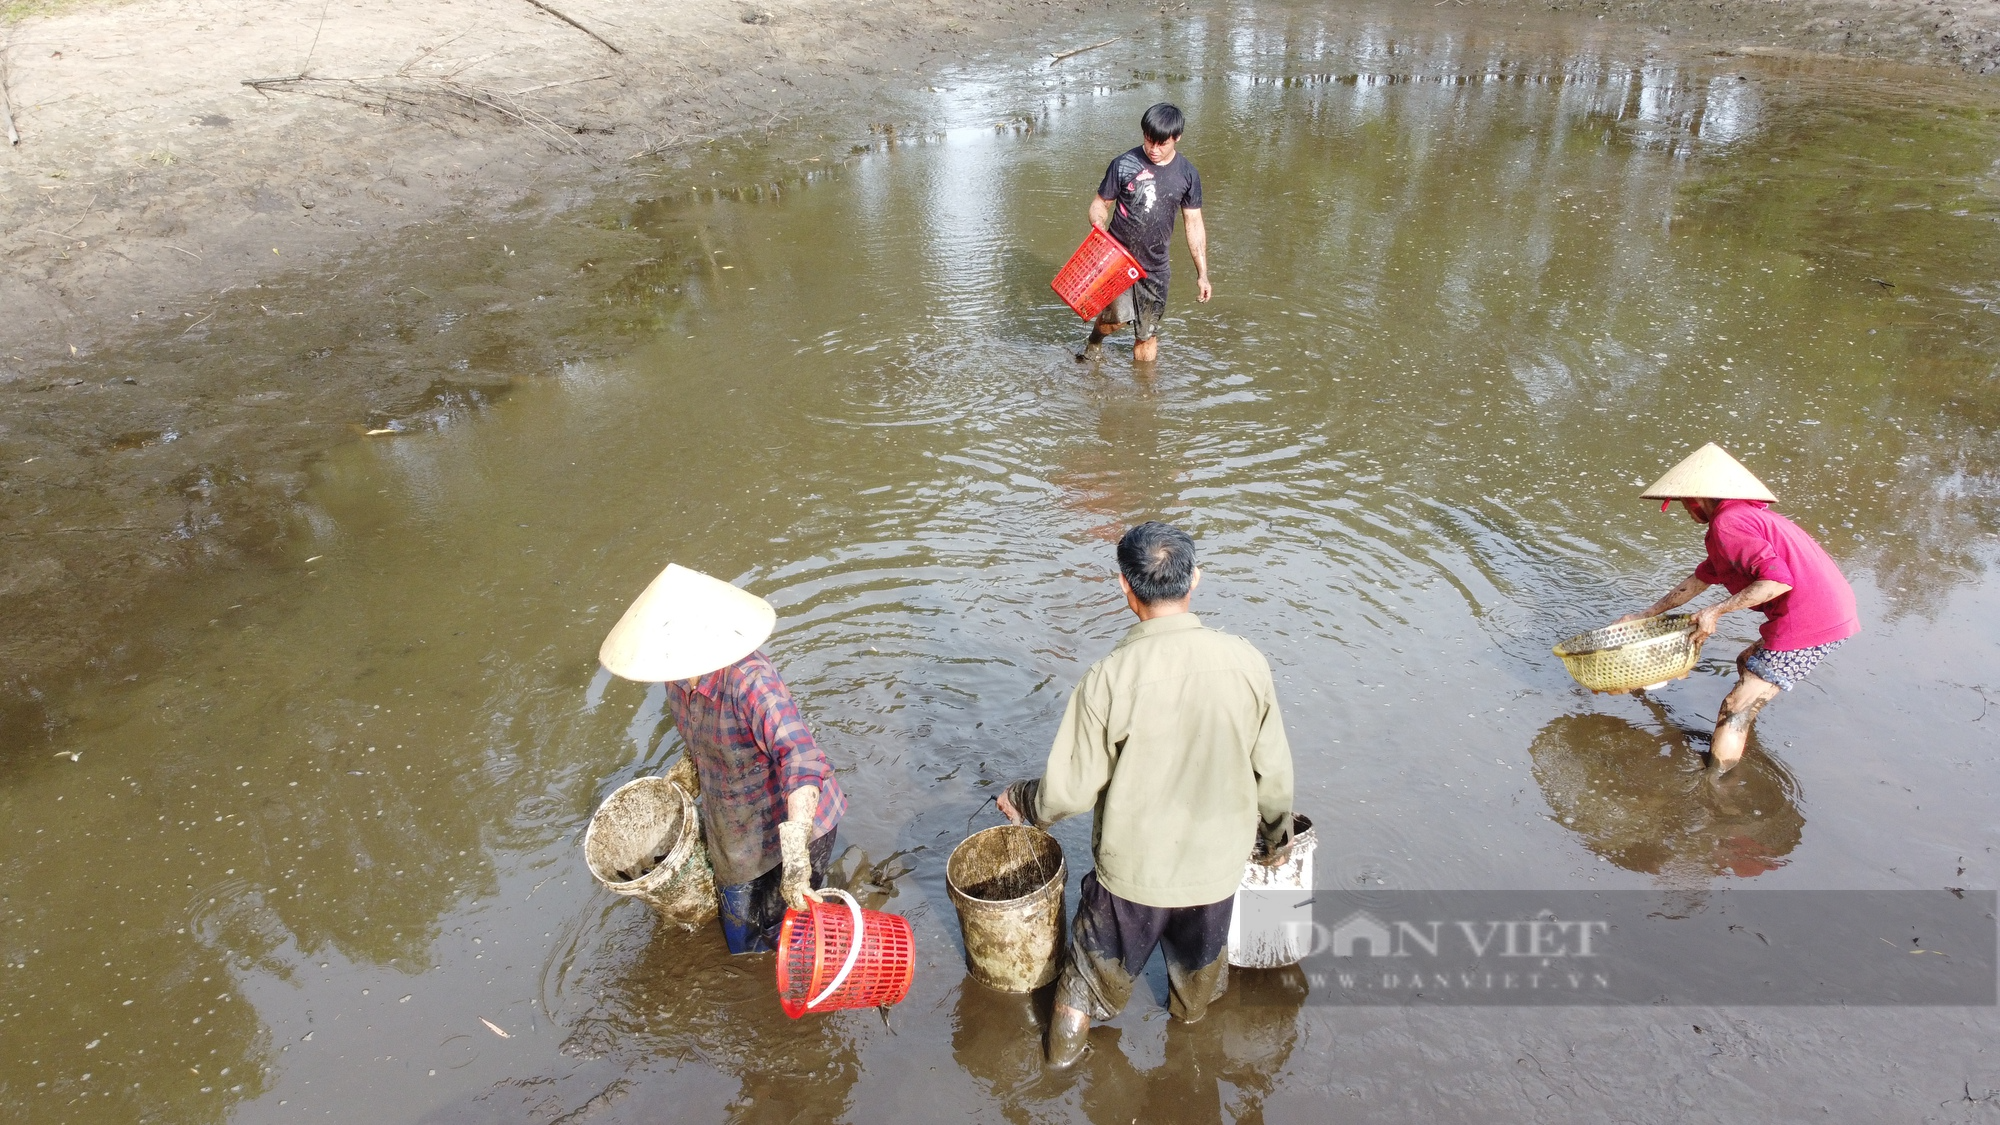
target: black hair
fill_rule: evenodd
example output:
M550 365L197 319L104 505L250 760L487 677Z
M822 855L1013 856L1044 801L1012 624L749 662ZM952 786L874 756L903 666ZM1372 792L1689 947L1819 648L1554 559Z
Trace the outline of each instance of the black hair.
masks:
M1142 116L1141 124L1142 132L1147 140L1157 144L1183 135L1185 122L1182 110L1170 103L1157 103L1148 108Z
M1196 563L1195 543L1182 529L1157 521L1147 521L1129 529L1119 541L1117 555L1120 570L1138 600L1147 605L1178 601L1189 595Z

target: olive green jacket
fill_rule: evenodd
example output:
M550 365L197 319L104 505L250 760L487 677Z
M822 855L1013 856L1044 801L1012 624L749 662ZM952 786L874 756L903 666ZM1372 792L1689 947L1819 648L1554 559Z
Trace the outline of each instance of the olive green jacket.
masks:
M1016 805L1039 825L1094 811L1093 849L1099 883L1118 897L1153 907L1199 906L1217 902L1234 894L1259 834L1275 849L1289 843L1293 793L1292 763L1268 662L1248 641L1203 627L1197 616L1184 612L1134 624L1110 654L1089 668L1069 702L1041 780L1022 786Z

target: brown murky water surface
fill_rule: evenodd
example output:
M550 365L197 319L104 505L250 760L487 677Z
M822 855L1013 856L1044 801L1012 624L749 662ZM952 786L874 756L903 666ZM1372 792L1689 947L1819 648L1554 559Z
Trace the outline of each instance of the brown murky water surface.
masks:
M289 558L222 577L149 621L147 670L80 696L55 750L9 761L0 790L0 1104L33 1121L1062 1120L1956 1120L1990 1112L1992 1009L1349 1009L1316 1005L1299 973L1242 974L1204 1025L1169 1029L1155 978L1072 1077L1041 1074L1035 1004L966 981L942 870L1001 782L1037 770L1070 685L1124 630L1109 541L1127 521L1161 515L1194 531L1207 569L1197 608L1274 659L1323 882L1391 887L1655 887L1682 900L1716 887L1994 886L1996 534L2000 102L1965 84L1826 63L1656 52L1642 42L1441 23L1428 13L1325 17L1271 6L1125 30L1158 49L1152 68L969 64L942 77L887 145L742 193L668 190L606 221L658 247L607 300L640 340L483 402L449 404L318 463ZM590 883L578 838L597 800L678 751L659 689L609 680L593 654L625 603L669 559L742 582L780 608L771 646L853 795L836 880L913 924L921 954L912 995L895 1010L785 1020L766 958L727 958L715 931L684 935ZM1710 438L1746 459L1838 557L1860 591L1867 631L1765 714L1741 785L1713 793L1687 772L1752 618L1731 621L1695 676L1645 700L1591 696L1568 682L1548 644L1649 601L1699 558L1699 529L1635 496L1663 467ZM1184 260L1158 370L1072 362L1082 331L1045 285L1081 232L1087 194L1146 104L1178 100L1207 192L1217 298L1196 306ZM1089 868L1087 824L1062 826L1073 881ZM553 235L515 254L565 254Z

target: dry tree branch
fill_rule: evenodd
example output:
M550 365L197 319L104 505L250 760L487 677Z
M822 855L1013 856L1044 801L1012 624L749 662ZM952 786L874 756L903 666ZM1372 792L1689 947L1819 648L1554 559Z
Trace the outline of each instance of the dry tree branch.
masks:
M560 125L538 112L513 102L508 96L497 91L450 82L440 83L445 93L472 104L490 109L529 127L549 141L553 146L565 151L580 152L580 146L568 139L567 134L573 131ZM559 132L550 132L551 127Z
M10 146L17 146L21 141L15 126L11 111L11 96L8 90L5 54L6 46L0 44L0 120L3 120Z
M442 78L398 74L352 78L327 78L307 76L289 76L241 80L242 84L266 93L290 91L366 105L377 101L385 112L393 106L410 110L447 105L466 105L490 111L533 130L561 152L581 153L581 146L569 137L583 128L559 123L502 92Z
M567 23L595 39L615 54L623 54L619 48L593 30L562 12L539 0L526 0L532 5Z
M311 62L316 52L317 44L320 40L326 18L330 8L331 0L324 1L315 32L304 61L299 69L299 74L304 75L309 71Z
M482 63L498 57L509 52L503 50L464 60L451 65L442 74L443 78L449 80L458 80L459 76Z
M1121 37L1115 37L1070 51L1054 55L1049 62L1051 66L1066 59L1118 42Z
M593 76L546 83L511 92L510 97L517 97L527 94L554 88L614 78L612 72Z
M658 155L684 144L717 140L716 136L704 134L678 134L671 138L664 138L656 143L650 143L644 148L632 154L628 159L636 160Z
M468 27L437 43L420 47L414 55L400 66L396 72L397 76L408 76L417 65L469 34L474 28Z

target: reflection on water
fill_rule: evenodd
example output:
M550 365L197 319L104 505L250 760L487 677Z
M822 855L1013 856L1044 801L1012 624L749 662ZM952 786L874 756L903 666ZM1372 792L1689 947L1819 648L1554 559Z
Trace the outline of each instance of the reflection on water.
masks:
M843 1118L861 1067L854 1043L842 1021L824 1019L791 1021L773 1001L771 957L737 958L720 949L710 933L670 937L668 930L646 919L624 924L640 938L651 928L651 940L631 943L632 960L604 960L563 985L575 1006L564 1022L572 1031L560 1051L574 1058L611 1057L623 1070L642 1060L700 1060L734 1077L740 1085L724 1109L727 1121L833 1121Z
M1060 71L949 70L914 114L940 127L777 193L717 193L680 183L604 223L657 248L604 315L646 336L616 363L567 365L442 425L338 451L316 466L303 520L272 567L235 573L138 623L146 674L79 693L52 754L10 758L0 790L0 1104L27 1119L542 1120L585 1109L611 1120L807 1118L1238 1119L1322 1070L1341 1019L1249 973L1199 1027L1168 1028L1134 1005L1073 1083L1038 1075L1033 1013L964 985L941 867L1000 782L1038 770L1070 685L1126 628L1106 537L1144 514L1184 520L1202 545L1202 615L1270 652L1327 877L1382 886L1528 886L1711 879L1976 881L1994 769L1973 688L1936 681L1991 655L1946 605L1983 606L2000 489L1994 120L1984 92L1788 61L1670 56L1632 43L1302 8L1239 8L1169 18L1145 71L1114 50ZM669 559L744 583L779 607L771 648L853 797L838 877L913 920L922 959L913 996L895 1009L786 1022L772 999L769 959L726 960L713 933L681 936L589 885L575 837L598 799L671 753L658 691L597 676L595 646L628 599ZM1674 723L1580 694L1547 645L1655 595L1696 561L1699 535L1633 495L1695 443L1713 438L1746 459L1857 580L1869 631L1766 715L1734 788L1701 791ZM1147 103L1180 100L1208 195L1216 300L1174 298L1157 372L1140 382L1116 351L1096 368L1070 359L1085 330L1045 286L1081 233L1083 200ZM1801 1086L1852 1070L1881 1040L1826 1037L1795 1051ZM1661 1081L1705 1066L1618 1041L1602 1069ZM1486 1071L1497 1117L1542 1112L1535 1096ZM559 229L509 245L555 259L573 252ZM1058 830L1080 877L1089 825ZM1715 681L1662 692L1706 706ZM477 277L442 301L490 301Z
M1781 867L1801 841L1804 819L1797 806L1797 783L1783 764L1764 751L1757 738L1737 769L1717 782L1700 770L1700 750L1660 706L1647 700L1652 719L1642 726L1617 715L1597 713L1563 715L1545 725L1529 748L1533 772L1555 820L1577 834L1590 851L1627 870L1658 876L1666 883L1704 883L1718 874L1750 878Z
M693 934L657 922L646 910L601 910L585 925L565 934L560 955L544 968L545 1006L566 1032L554 1051L565 1063L559 1074L525 1074L496 1081L489 1089L423 1116L430 1125L515 1122L609 1113L622 1119L754 1122L829 1122L844 1118L861 1068L854 1037L842 1022L825 1018L790 1021L773 1000L770 957L734 958L711 932ZM730 1080L686 1082L682 1068L701 1068ZM675 1077L684 1081L664 1104L661 1080L672 1086ZM474 1051L496 1045L476 1040L461 1046Z
M1045 988L1033 994L1008 994L989 989L968 977L959 982L953 1004L951 1031L952 1058L980 1085L984 1094L1002 1105L1016 1102L1022 1093L1043 1085L1051 1079L1043 1062L1042 1039L1052 1005L1052 989Z
M1304 971L1295 967L1270 970L1231 970L1231 987L1197 1026L1167 1025L1162 1056L1146 1066L1137 1065L1121 1045L1122 1027L1098 1025L1090 1034L1091 1050L1071 1074L1050 1073L1042 1062L1042 1035L1050 1013L1050 989L1030 996L1000 994L966 978L959 986L952 1021L952 1057L1011 1121L1031 1119L1027 1107L1076 1086L1091 1121L1260 1122L1264 1105L1290 1060L1299 1037L1298 1015L1310 989ZM1165 1003L1164 974L1157 971L1148 977L1134 1006L1157 1009ZM1149 1005L1143 993L1148 984L1155 990L1155 1003Z
M1186 512L1178 497L1183 469L1163 446L1163 429L1157 393L1142 376L1133 387L1106 387L1097 408L1094 433L1063 454L1050 480L1061 492L1060 502L1086 520L1097 521L1084 532L1091 538L1113 543L1132 525L1150 518L1177 519Z
M1106 1121L1131 1113L1140 1121L1170 1120L1193 1123L1262 1122L1264 1104L1289 1061L1299 1037L1298 1015L1309 989L1303 970L1295 968L1249 971L1232 970L1229 994L1213 1004L1201 1022L1189 1027L1170 1022L1165 1033L1164 1056L1156 1067L1140 1070L1116 1044L1118 1029L1100 1028L1092 1032L1093 1053L1078 1066L1085 1069L1084 1105L1091 1120Z

